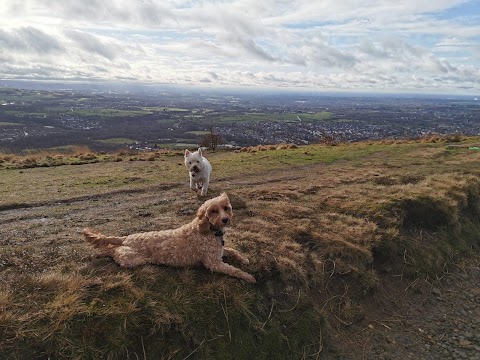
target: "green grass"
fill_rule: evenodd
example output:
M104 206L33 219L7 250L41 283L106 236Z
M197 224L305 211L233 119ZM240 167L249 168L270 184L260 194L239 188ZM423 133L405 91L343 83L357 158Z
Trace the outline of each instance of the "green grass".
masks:
M42 118L46 116L48 114L41 112L29 112L13 110L5 110L4 112L7 114L11 115L15 115L17 117L22 117L20 118L27 117L31 117Z
M210 133L209 131L189 131L184 134L189 134L197 136L201 136L206 135Z
M176 142L178 143L156 143L158 148L173 149L186 149L195 148L199 146L198 143Z
M284 168L300 167L317 164L327 164L342 160L352 161L364 158L364 157L377 152L393 152L397 151L393 146L379 144L373 145L360 144L353 146L320 146L314 145L298 147L297 149L282 149L251 153L247 152L241 152L234 155L228 153L219 153L215 161L220 163L229 164L220 171L226 176L241 173L245 173L252 174L261 171L265 171Z
M135 144L136 142L136 140L127 138L110 138L108 139L107 139L97 140L102 143L111 144L121 145L126 144Z
M21 126L24 125L19 123L5 122L0 122L0 126Z
M146 107L142 108L146 111L153 112L187 112L191 111L191 110L183 108L169 107Z

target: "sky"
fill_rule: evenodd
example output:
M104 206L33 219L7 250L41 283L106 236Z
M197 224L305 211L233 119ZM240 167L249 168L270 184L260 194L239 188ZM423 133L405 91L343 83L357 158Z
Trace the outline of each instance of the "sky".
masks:
M125 83L187 85L215 88L282 89L315 91L386 92L465 94L480 95L480 0L188 0L2 0L0 6L0 79L94 82L120 82Z

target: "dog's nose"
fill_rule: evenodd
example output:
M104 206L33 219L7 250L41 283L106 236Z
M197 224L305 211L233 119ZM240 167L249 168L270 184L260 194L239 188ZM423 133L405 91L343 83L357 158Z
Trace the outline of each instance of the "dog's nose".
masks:
M222 223L226 224L230 221L229 220L228 218L222 218Z

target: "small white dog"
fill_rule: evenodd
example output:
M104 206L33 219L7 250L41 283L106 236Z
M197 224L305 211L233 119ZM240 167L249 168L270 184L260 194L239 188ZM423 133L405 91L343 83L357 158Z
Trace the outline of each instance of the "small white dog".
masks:
M201 196L205 196L207 194L212 168L211 164L206 158L202 156L201 147L198 150L192 153L187 148L185 151L185 165L189 171L190 179L190 188L194 191L198 193L198 190L201 189Z

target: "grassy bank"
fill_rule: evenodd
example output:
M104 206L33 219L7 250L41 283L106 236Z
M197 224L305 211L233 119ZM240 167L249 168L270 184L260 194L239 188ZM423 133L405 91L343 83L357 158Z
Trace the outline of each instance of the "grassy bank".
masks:
M184 359L280 359L319 358L328 352L335 357L336 345L331 329L362 321L366 310L361 304L374 296L378 283L403 279L411 283L418 278L437 279L462 259L479 253L478 223L480 218L480 152L468 149L479 139L467 139L450 148L446 142L379 142L342 145L247 149L239 152L207 153L214 169L210 197L225 190L230 196L234 210L234 222L226 236L227 244L245 253L251 259L248 267L225 259L255 275L259 283L252 285L201 269L176 269L159 266L146 266L135 269L121 269L109 259L92 257L93 251L86 246L79 232L85 227L93 227L111 235L176 227L191 220L202 201L189 192L181 153L117 154L123 160L105 159L110 155L92 154L98 161L78 166L26 167L5 166L0 172L0 269L2 280L0 287L0 358L22 358L135 359L139 358Z

